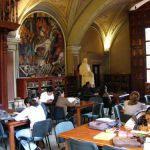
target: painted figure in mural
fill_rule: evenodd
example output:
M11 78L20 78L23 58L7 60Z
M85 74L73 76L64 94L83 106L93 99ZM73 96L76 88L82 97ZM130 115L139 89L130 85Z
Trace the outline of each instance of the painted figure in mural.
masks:
M91 82L90 83L93 88L95 84L94 83L94 75L90 68L90 66L89 66L87 58L83 58L82 64L80 65L79 69L79 73L82 77L82 86L86 84L87 82Z
M26 60L24 59L26 59L26 55L25 44L22 38L21 39L19 45L19 64L22 65L23 65Z
M19 32L21 40L19 46L19 75L24 76L30 76L30 70L34 70L35 73L36 71L36 76L43 76L46 74L51 75L58 74L62 74L66 71L64 71L65 67L64 68L65 63L64 46L64 39L61 28L60 27L54 19L43 13L35 13L33 14L27 18L25 20L21 26ZM24 69L27 68L24 66L28 66L32 69L29 70ZM62 69L59 69L58 71L58 67Z
M35 49L34 50L36 53L37 49L37 48L42 47L46 50L44 50L43 58L40 63L40 67L41 66L45 63L46 59L48 59L50 53L51 43L51 42L50 38L46 37L44 31L46 29L42 28L40 30L40 36L44 38L42 39L45 39L42 43L38 44L35 45Z

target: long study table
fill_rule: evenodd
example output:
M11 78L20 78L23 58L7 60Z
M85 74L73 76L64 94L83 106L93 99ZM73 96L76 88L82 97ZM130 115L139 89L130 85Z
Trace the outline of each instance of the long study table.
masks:
M101 140L97 140L93 139L94 136L101 132L102 131L91 129L88 127L88 124L85 125L83 125L76 128L72 130L59 134L60 137L67 139L71 138L79 140L82 140L94 143L99 146L108 145L112 146L113 144L112 140L107 141ZM131 147L127 149L131 150L143 150L143 148L141 147ZM66 150L67 150L67 144L66 146Z

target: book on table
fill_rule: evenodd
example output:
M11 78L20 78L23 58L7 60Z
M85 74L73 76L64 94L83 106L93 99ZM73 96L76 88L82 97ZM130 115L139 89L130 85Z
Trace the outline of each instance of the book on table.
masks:
M116 135L115 133L101 132L100 133L94 136L93 139L98 140L104 140L108 141L113 139Z

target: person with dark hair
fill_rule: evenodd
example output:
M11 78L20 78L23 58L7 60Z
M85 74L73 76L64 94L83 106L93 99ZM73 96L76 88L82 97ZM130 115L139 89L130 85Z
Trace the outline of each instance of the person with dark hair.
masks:
M94 88L92 87L91 86L90 82L86 82L86 84L82 87L81 92L82 97L81 100L85 100L83 101L88 100L89 100L89 98L95 94Z
M111 98L107 90L107 86L105 85L104 85L100 87L99 94L102 98L103 99L104 107L105 108L109 108L109 110L108 115L111 116L112 114L112 108L114 104L114 102Z
M143 110L134 115L126 122L125 127L125 128L129 130L136 129L144 131L150 131L150 107L149 107L145 110Z
M73 97L69 97L65 98L64 95L64 91L63 90L59 90L59 94L60 93L57 100L56 104L56 108L59 107L59 108L63 108L64 110L65 119L72 121L74 124L74 120L73 117L75 113L75 105L78 103L77 98Z
M70 106L68 107L76 106L74 105L78 102L74 99L73 101L68 100L70 99L69 98L65 98L64 95L64 91L62 90L60 90L60 95L58 97L56 104L56 106L61 107L65 108L64 109L65 114L67 115L67 107Z
M26 106L26 108L15 117L15 120L18 121L25 120L29 119L30 121L30 128L22 129L16 132L16 138L19 139L19 137L23 136L26 137L31 137L32 133L32 129L34 124L35 123L39 121L45 120L46 118L44 111L41 105L37 105L39 104L34 100L28 97L26 99L25 97L24 103ZM27 141L22 140L21 143L25 150L28 150L29 148ZM41 148L38 148L36 144L31 142L30 145L31 149L34 150L38 150Z
M54 88L51 87L47 88L47 90L45 92L41 93L40 99L40 103L44 102L42 103L51 102L54 100L54 96L53 89Z

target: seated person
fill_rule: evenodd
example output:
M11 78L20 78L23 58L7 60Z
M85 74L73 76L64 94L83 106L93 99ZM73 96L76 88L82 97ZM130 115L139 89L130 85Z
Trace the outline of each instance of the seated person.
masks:
M45 120L46 118L44 111L41 105L37 105L39 104L34 100L28 97L24 100L24 102L26 106L26 108L15 117L16 122L17 121L20 121L28 119L30 120L30 128L22 129L16 132L16 138L19 139L19 137L23 136L26 137L31 137L32 130L34 123L38 122L39 121ZM21 143L25 150L28 150L29 148L28 142L22 140ZM37 147L36 144L31 142L30 145L31 149L34 150L38 150L41 149Z
M127 130L133 130L133 129L145 131L150 131L150 106L146 111L142 110L144 111L139 112L135 115L133 116L126 122L125 127Z
M56 105L56 106L61 107L65 108L64 109L65 115L69 115L72 114L73 116L74 112L73 109L74 111L74 107L72 106L75 106L77 103L76 99L75 101L69 101L69 99L65 98L64 95L64 91L62 90L60 90L60 94L57 100ZM67 113L67 107L73 107L72 109L70 109L69 113L68 111Z
M86 84L82 87L81 92L82 97L81 100L89 100L90 97L95 94L94 88L92 88L90 82L86 82Z
M51 87L47 88L47 90L45 92L41 93L40 99L40 103L44 103L51 102L54 100L54 96L53 89L54 88Z
M129 96L129 100L126 100L124 103L124 113L128 115L134 115L138 112L142 110L144 106L144 104L139 102L140 96L139 92L135 91L133 91Z
M40 104L40 94L39 93L35 94L36 93L30 95L32 96L30 96L34 101L35 99L37 103Z

